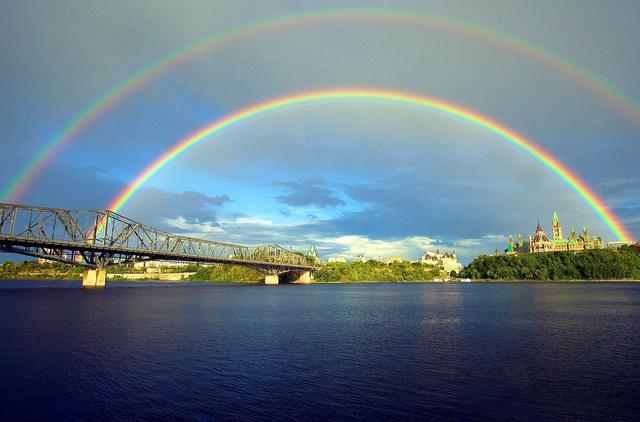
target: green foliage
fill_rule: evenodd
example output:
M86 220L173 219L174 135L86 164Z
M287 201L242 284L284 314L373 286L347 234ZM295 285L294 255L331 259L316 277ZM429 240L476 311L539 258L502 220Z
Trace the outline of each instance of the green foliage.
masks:
M389 265L373 261L369 261L364 263L350 262L352 263L330 263L325 265L315 272L314 276L316 282L339 282L362 281L396 282L403 281L409 281L432 280L440 275L440 270L432 266L424 265L417 263L402 262Z
M206 281L229 282L257 282L264 279L264 275L256 270L247 267L239 266L218 265L216 266L201 266L197 267L197 272L189 277L189 281Z
M173 268L172 272L178 273L178 272L182 273L187 272L197 272L201 266L197 264L188 264L187 266L181 267Z
M147 271L143 268L139 268L137 269L132 266L124 265L116 265L112 266L108 266L108 272L111 273L117 274L130 273L144 273Z
M307 260L311 265L316 265L318 261L317 257L313 255L309 254L302 254Z
M53 262L47 262L40 264L35 260L31 260L20 263L14 263L8 260L4 264L0 265L0 279L60 279L69 280L82 278L83 268L63 263Z
M624 247L619 249L590 250L579 252L564 252L492 256L480 256L474 260L462 270L459 276L478 279L521 280L592 280L615 279L640 279L640 257L638 249L630 247Z

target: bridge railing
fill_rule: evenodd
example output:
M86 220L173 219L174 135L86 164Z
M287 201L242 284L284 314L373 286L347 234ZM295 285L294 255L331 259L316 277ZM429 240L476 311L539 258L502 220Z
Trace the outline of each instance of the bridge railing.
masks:
M310 265L307 259L300 254L289 251L275 244L268 245L250 246L221 242L176 235L138 222L108 210L72 210L19 205L1 203L0 208L0 237L27 240L55 246L71 245L80 248L103 248L120 251L135 251L138 255L151 254L163 254L177 256L212 258L298 265Z

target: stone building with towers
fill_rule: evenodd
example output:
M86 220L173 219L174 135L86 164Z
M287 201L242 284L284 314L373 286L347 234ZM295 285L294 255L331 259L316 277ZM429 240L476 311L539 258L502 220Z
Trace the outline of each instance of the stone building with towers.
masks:
M432 265L441 269L447 276L454 270L457 274L462 270L462 266L457 260L456 251L440 253L438 248L435 253L427 251L423 254L421 258L418 262L427 265Z
M506 254L529 253L557 252L562 251L581 251L591 249L604 249L604 242L599 236L590 236L586 227L582 231L580 235L577 234L575 228L572 229L570 235L566 238L563 237L563 229L556 211L554 211L551 229L551 238L545 233L539 221L536 228L535 234L529 236L526 242L519 233L517 242L514 242L513 236L509 235L509 242L505 251Z

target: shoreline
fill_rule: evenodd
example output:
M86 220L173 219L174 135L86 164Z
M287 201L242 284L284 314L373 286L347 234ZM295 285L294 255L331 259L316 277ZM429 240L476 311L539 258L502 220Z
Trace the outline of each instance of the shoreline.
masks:
M331 284L389 284L393 283L398 284L406 283L419 284L460 284L473 283L477 284L484 283L507 283L511 284L526 283L551 283L555 284L560 283L640 283L640 279L609 279L587 280L514 280L484 279L476 279L463 282L459 280L436 281L430 280L390 281L345 281L315 282L309 283L314 285ZM138 279L130 278L115 278L109 278L109 281L138 283L143 282L166 283L223 283L246 284L264 284L260 281L239 281L217 280L189 280L184 278L180 279L170 279L142 278ZM80 278L63 279L61 278L37 278L22 278L0 279L0 283L5 282L23 281L27 282L46 281L81 281ZM297 283L281 283L284 284L299 284Z

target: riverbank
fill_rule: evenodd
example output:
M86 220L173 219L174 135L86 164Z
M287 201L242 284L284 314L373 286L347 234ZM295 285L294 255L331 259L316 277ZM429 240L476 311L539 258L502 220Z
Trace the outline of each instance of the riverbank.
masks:
M639 249L632 247L623 247L618 249L608 249L590 250L578 252L563 252L486 256L480 256L467 265L458 276L463 278L501 280L636 280L640 279L640 258Z
M311 284L321 285L326 284L342 284L346 285L363 284L524 284L528 283L539 284L546 283L551 284L590 283L640 283L640 279L615 279L593 280L500 280L485 279L468 281L454 280L439 281L429 280L415 280L393 281L387 280L365 281L322 281L324 282L313 281ZM263 281L221 280L195 280L191 279L183 273L167 274L149 274L124 274L130 277L122 277L123 274L119 274L109 275L108 280L136 283L154 282L155 283L221 283L244 284L261 284ZM44 278L27 277L23 278L0 278L0 283L7 282L22 281L26 283L30 282L49 281L81 281L82 277L66 279L58 278Z
M601 269L599 272L595 270L597 262L593 264L595 256L603 252L589 251L572 255L578 269L575 277L568 277L566 273L574 264L559 267L556 262L563 255L521 256L480 257L462 271L462 278L450 278L444 283L472 282L477 283L497 282L512 283L553 281L558 282L640 282L640 272L626 271L620 272L620 268L634 267L637 255L633 254L624 267L612 264L613 269L624 277L616 277ZM332 263L321 266L314 274L314 284L344 284L400 282L405 283L442 283L445 277L438 268L415 263L397 263L389 265L372 262L364 263ZM212 282L259 283L264 281L264 274L250 268L235 266L194 266L183 272L174 268L162 268L160 272L148 272L136 271L129 267L110 267L107 272L108 280L178 282L183 281ZM5 262L0 268L0 280L81 280L84 268L61 263L25 261L20 263ZM525 272L529 277L513 277L512 272ZM620 257L620 253L604 252L607 257ZM536 274L547 277L531 277L531 273ZM461 281L470 277L469 281ZM623 255L628 256L629 250Z
M196 272L168 273L111 273L107 272L107 280L130 281L187 281Z

